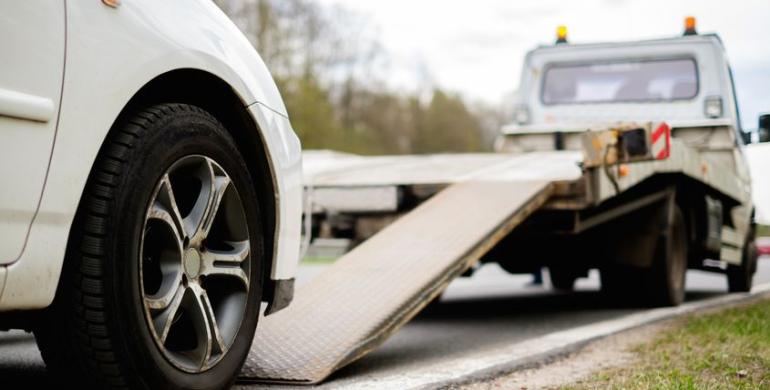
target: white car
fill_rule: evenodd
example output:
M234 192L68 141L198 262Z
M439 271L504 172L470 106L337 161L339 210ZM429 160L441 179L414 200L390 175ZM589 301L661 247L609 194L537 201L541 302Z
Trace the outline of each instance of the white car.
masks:
M48 369L76 385L95 388L214 389L231 385L249 351L263 301L271 314L290 303L300 246L301 193L301 148L275 84L262 60L232 22L209 0L25 0L0 3L0 191L0 329L33 329Z

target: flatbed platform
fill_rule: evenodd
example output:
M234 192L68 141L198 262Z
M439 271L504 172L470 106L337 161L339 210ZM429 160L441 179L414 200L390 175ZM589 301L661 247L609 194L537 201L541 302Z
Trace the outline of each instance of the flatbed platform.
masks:
M330 151L304 151L303 156L305 186L324 187L381 186L394 185L443 185L469 181L479 181L498 182L532 180L539 181L573 181L579 179L582 173L579 165L584 159L581 151L559 151L524 153L477 153L387 156L362 156Z

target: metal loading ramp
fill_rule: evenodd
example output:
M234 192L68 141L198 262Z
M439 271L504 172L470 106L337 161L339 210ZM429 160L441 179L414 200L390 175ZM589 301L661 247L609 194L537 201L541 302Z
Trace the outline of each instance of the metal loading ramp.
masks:
M442 191L341 258L322 273L298 289L295 299L289 308L261 320L253 345L241 373L241 380L274 383L314 384L322 381L335 371L356 360L376 348L411 319L455 278L460 275L528 216L547 201L552 187L548 181L524 181L520 182L468 182L455 184Z

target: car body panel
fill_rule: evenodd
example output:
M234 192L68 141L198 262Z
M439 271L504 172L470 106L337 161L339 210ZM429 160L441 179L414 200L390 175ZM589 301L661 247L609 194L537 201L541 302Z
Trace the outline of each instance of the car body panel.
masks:
M4 290L5 282L7 274L7 270L3 267L0 267L0 296L2 296Z
M253 117L257 118L258 123L262 123L271 130L263 133L268 144L282 145L271 149L272 153L269 160L275 165L273 169L283 174L274 176L276 187L285 189L281 195L277 214L281 216L276 227L276 255L281 255L296 259L300 256L301 241L300 236L302 216L302 188L301 145L287 118L277 113L270 108L260 103L249 106L249 110ZM272 280L284 280L293 279L296 274L298 261L279 261L274 264L271 275Z
M276 192L277 228L272 279L293 279L299 256L299 243L301 204L301 146L288 121L286 110L276 86L264 63L235 25L210 0L130 0L115 8L106 6L99 0L67 1L67 55L61 118L48 176L37 217L30 230L28 243L20 259L7 267L8 282L0 299L0 310L36 309L50 305L56 290L71 224L92 166L107 133L124 107L141 88L159 75L178 69L195 69L209 73L227 83L252 115L266 146Z
M0 236L3 240L0 246L0 265L14 262L20 257L42 193L56 130L58 112L60 103L65 50L65 34L64 1L32 0L3 4L0 17L0 65L0 155L5 162L0 165L0 177L4 178L0 195Z

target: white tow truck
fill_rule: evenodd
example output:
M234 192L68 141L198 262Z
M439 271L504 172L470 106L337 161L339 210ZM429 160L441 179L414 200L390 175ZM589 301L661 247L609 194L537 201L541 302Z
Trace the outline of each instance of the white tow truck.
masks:
M366 157L328 152L305 153L306 192L314 222L312 231L323 238L348 238L359 245L298 291L292 307L269 318L261 328L241 376L261 381L314 383L375 348L439 294L448 283L481 262L496 262L511 273L529 273L548 266L554 287L567 290L591 269L600 269L602 290L622 299L639 299L652 305L678 305L684 298L686 269L693 268L726 273L731 291L750 291L757 262L750 177L743 150L747 141L766 142L770 131L768 116L761 117L757 134L746 133L741 126L731 71L718 35L696 35L694 21L689 19L684 37L625 43L574 45L566 43L566 31L562 28L556 45L537 48L526 55L516 105L515 124L504 127L496 143L496 153Z

